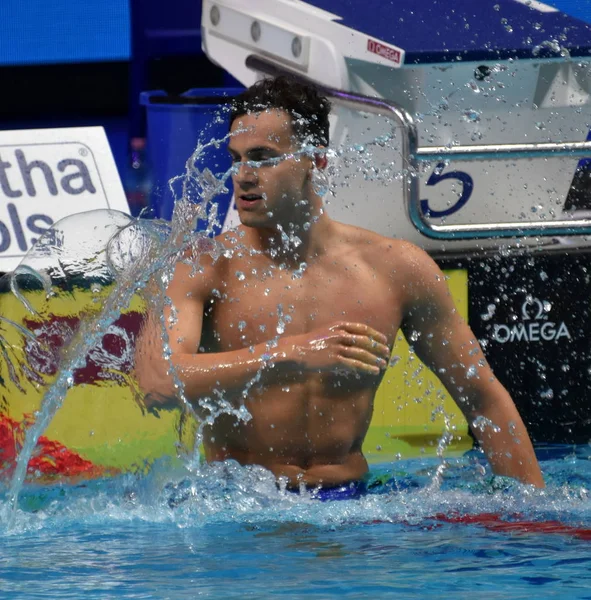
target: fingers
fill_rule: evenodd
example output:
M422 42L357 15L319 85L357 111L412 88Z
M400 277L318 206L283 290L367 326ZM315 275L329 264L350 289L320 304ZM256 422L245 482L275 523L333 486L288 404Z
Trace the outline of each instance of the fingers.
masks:
M379 356L377 356L371 352L362 348L351 346L343 346L340 352L340 356L348 359L352 359L360 362L367 366L376 367L379 371L386 368L388 364L387 360Z
M366 336L382 344L386 345L388 342L387 336L373 328L363 323L343 322L338 325L339 328L344 330L350 334Z
M365 373L373 375L378 375L382 372L379 367L370 365L362 361L356 359L344 357L340 357L340 363L344 366L354 371L359 372Z
M375 357L380 357L386 360L388 360L390 356L390 350L387 345L369 337L364 335L348 334L343 334L340 339L342 345L347 346L353 346L368 351Z

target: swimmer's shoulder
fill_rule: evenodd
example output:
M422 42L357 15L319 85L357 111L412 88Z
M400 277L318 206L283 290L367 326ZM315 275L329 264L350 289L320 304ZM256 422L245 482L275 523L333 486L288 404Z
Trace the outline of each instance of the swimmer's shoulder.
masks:
M234 253L235 245L235 238L231 232L225 232L213 238L207 237L199 237L185 249L177 262L173 279L171 285L178 289L185 290L201 297L206 297L223 282L228 271L230 260Z
M377 270L384 270L385 272L400 271L406 274L414 272L418 269L423 270L425 266L433 262L425 251L411 242L402 239L386 237L375 232L359 227L343 224L342 234L353 247L360 253L367 265Z

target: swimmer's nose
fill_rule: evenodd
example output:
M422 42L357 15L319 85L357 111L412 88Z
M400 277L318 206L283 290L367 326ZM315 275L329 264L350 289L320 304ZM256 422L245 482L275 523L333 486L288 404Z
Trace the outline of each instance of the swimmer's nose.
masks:
M244 190L248 190L257 185L258 179L256 172L252 167L245 163L240 163L237 167L234 177L234 184L239 186Z
M249 192L253 190L257 185L257 181L245 180L238 180L234 182L235 184L235 188L237 188L239 192L240 191L245 192Z

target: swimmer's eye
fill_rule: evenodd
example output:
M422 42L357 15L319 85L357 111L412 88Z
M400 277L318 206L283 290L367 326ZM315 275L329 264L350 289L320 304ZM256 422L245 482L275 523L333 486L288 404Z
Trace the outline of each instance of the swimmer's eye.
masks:
M277 154L274 152L266 150L255 150L248 153L248 160L250 161L263 163L271 160L277 157Z
M243 162L250 163L257 163L251 166L262 167L277 165L277 160L281 155L272 150L264 148L256 148L249 151L243 160L238 154L230 153L233 166Z

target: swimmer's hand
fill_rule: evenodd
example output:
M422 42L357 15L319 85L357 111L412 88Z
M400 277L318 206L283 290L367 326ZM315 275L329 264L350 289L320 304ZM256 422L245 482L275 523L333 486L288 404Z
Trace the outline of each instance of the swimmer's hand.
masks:
M390 356L387 337L373 328L361 323L340 322L331 326L323 327L308 333L289 337L284 340L286 356L304 370L318 372L336 372L344 370L351 372L379 375L387 367Z

